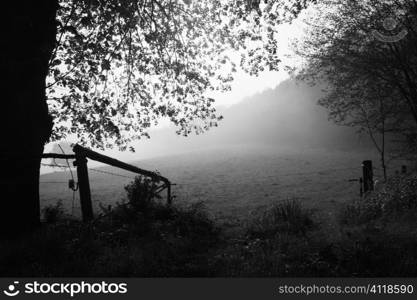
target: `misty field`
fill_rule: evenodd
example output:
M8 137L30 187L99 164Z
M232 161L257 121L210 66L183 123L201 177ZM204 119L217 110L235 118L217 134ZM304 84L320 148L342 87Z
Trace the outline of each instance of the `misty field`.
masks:
M131 174L111 168L96 168L89 170L95 212L98 216L106 206L112 205L112 209L90 223L83 223L68 216L72 214L78 218L80 214L77 194L68 190L67 181L71 176L69 172L50 173L41 177L41 197L46 222L34 233L0 247L0 273L16 276L33 276L164 277L388 277L414 276L417 264L416 197L417 178L411 165L409 174L394 175L399 166L391 164L387 183L377 183L377 191L359 199L359 184L348 180L361 177L361 161L371 158L375 163L375 180L381 175L376 156L369 152L352 152L315 150L298 151L267 148L230 147L222 150L210 150L135 162L141 167L152 170L156 169L176 183L174 205L169 206L143 196L143 188L147 186L140 177L132 182ZM67 216L56 205L61 201ZM130 203L118 205L124 199Z
M369 151L348 152L325 150L278 150L274 148L230 147L220 150L211 150L145 160L131 163L143 168L158 171L176 184L173 188L174 202L181 204L186 203L203 202L212 216L219 221L233 222L234 219L244 219L276 201L295 198L299 199L304 206L313 210L331 225L340 204L359 197L359 182L349 182L349 179L358 179L361 175L361 162L366 159L373 159L375 168L375 176L377 180L381 175L376 154ZM99 167L89 171L91 189L95 212L101 213L100 203L105 206L120 202L126 197L124 187L132 179L99 172L103 171L133 177L134 174L111 167ZM61 200L66 212L79 217L80 213L78 192L73 195L66 182L71 178L70 173L60 171L41 176L40 194L42 206L53 204ZM388 170L393 172L395 168ZM75 177L77 172L73 171Z

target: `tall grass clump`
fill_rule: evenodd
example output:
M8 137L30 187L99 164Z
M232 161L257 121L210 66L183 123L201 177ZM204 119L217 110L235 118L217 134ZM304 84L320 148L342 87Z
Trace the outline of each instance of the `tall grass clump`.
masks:
M291 233L297 235L301 234L304 235L307 231L313 227L313 221L311 212L303 208L299 200L295 199L287 199L286 201L280 202L274 204L259 217L254 219L250 224L248 228L248 234L260 237L273 237L275 234L285 232Z
M247 224L245 233L229 242L211 261L213 273L217 276L246 277L309 276L316 275L320 273L315 267L321 263L317 245L322 242L312 237L317 227L313 217L312 211L305 209L297 198L276 203L253 219Z

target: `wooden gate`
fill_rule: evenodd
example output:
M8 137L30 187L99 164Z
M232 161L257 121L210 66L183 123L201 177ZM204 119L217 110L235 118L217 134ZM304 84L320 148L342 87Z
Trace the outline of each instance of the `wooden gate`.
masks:
M71 159L75 159L74 164L77 169L78 184L82 217L85 222L92 220L94 216L93 211L87 163L88 162L87 158L128 171L148 177L156 181L160 181L164 184L157 190L160 192L165 189L167 189L167 204L171 205L172 201L171 192L171 182L166 178L154 172L142 169L96 152L92 150L76 144L73 148L74 154L61 154L51 153L43 154L41 158Z

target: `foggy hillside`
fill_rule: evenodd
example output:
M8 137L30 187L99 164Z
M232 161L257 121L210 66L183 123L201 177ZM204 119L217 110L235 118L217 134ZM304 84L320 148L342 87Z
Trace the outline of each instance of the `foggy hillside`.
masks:
M187 137L177 136L173 127L152 131L150 140L143 140L135 143L137 154L117 153L118 158L128 159L143 158L155 156L162 156L192 151L240 145L261 147L266 146L289 148L315 148L344 149L349 150L364 146L365 137L358 136L353 129L335 125L327 119L327 111L316 104L321 92L319 88L313 88L301 83L296 83L291 80L286 80L274 89L271 89L247 98L240 102L228 108L220 108L219 111L224 117L217 128L213 128L204 134L198 135L193 134Z
M207 140L221 143L255 144L306 148L343 148L358 147L361 142L359 138L352 129L335 125L327 119L327 111L316 104L320 96L320 88L313 88L287 79L276 88L250 97L224 111L225 118L220 127L207 134Z
M357 135L354 129L336 125L327 119L327 113L325 109L317 105L317 101L320 97L321 90L287 79L274 89L270 89L247 98L238 103L227 108L221 107L218 112L224 116L218 127L211 128L208 132L198 135L192 134L186 137L176 135L174 127L168 127L150 131L151 138L141 140L135 143L136 153L124 152L119 152L115 150L106 150L106 154L126 161L191 152L196 151L225 149L229 147L262 148L311 149L309 148L353 150L367 146L366 137ZM54 145L51 152L61 153L61 149ZM64 142L63 147L65 152L70 154L71 150ZM65 161L55 160L64 165Z

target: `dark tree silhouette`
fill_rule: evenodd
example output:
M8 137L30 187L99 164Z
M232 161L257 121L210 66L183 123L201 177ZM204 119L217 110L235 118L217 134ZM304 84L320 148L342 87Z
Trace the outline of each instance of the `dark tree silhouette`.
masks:
M57 140L71 134L77 135L81 143L102 148L117 146L125 150L131 140L147 135L146 129L163 117L168 118L178 127L178 133L187 135L193 131L200 132L217 125L218 116L206 92L212 90L227 90L237 66L227 55L230 50L242 52L241 67L254 75L266 68L273 70L278 68L279 59L276 55L276 25L297 15L309 1L303 0L274 1L234 0L227 1L115 0L111 1L93 0L50 0L36 1L22 0L10 2L2 8L1 65L5 78L2 82L3 114L1 121L4 139L1 148L2 171L0 180L3 188L0 229L2 235L12 235L34 228L39 222L39 167L44 145L50 139Z
M417 90L416 81L417 67L416 36L417 25L415 21L417 5L415 1L385 1L373 0L348 2L341 1L323 2L317 5L317 13L307 20L309 30L304 39L295 45L296 53L307 61L297 73L298 78L313 84L319 83L325 87L327 93L318 102L328 109L330 118L340 124L356 127L369 133L370 136L381 155L382 166L385 170L385 142L386 134L404 135L411 144L417 142ZM391 18L397 22L393 31L382 22ZM379 140L376 135L382 135Z
M13 1L3 6L1 22L1 69L4 76L1 84L2 110L3 114L1 118L2 137L1 150L1 171L2 201L0 219L0 230L2 235L12 236L16 233L33 228L39 221L39 196L38 187L40 156L43 151L43 146L50 136L52 131L52 120L48 113L45 91L45 79L48 73L48 63L55 45L56 27L55 15L59 4L54 0L39 1Z

